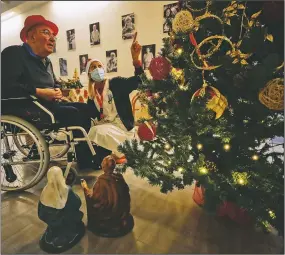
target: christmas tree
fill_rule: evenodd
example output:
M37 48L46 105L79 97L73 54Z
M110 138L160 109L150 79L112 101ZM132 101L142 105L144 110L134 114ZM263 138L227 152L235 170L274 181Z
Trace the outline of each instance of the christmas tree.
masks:
M147 178L150 184L160 186L162 192L171 191L175 188L182 189L187 185L192 185L194 181L205 189L205 202L204 206L207 210L214 211L225 201L230 201L246 211L250 218L265 229L272 225L283 235L284 215L284 188L283 151L276 151L271 139L277 136L283 137L284 129L284 97L284 64L283 54L277 46L276 40L262 20L262 10L256 10L256 6L244 1L221 1L217 2L203 1L184 1L180 3L181 9L174 18L170 37L163 39L164 46L159 57L153 59L149 69L153 79L142 77L143 83L140 89L146 96L141 98L148 106L152 119L148 121L148 126L156 136L151 140L145 135L141 135L141 141L126 142L120 149L126 156L128 161L120 170L124 171L130 166L136 175ZM142 124L138 129L146 130L145 119L141 119Z

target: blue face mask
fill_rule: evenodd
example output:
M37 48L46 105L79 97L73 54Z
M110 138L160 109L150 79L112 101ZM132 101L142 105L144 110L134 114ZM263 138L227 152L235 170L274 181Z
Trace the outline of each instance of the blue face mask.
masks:
M105 72L103 68L98 68L94 69L91 73L91 78L96 82L102 82L104 79Z

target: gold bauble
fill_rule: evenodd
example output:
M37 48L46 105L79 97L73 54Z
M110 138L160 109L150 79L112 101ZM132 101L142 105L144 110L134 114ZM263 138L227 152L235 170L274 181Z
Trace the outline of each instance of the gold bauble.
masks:
M207 109L214 111L216 114L216 118L214 119L217 119L221 117L225 110L228 105L227 99L215 88L211 86L205 86L200 89L196 91L192 97L191 101L196 97L204 97L207 91L208 94L209 92L212 97L209 101L208 99L207 106L206 104Z
M180 33L178 32L185 33L186 33L190 31L194 28L195 24L195 22L192 15L189 11L183 10L179 12L178 12L175 17L172 23L172 28L175 33Z
M268 82L264 88L260 91L259 96L259 101L263 104L268 108L272 110L283 110L284 108L284 79L282 78L277 78Z

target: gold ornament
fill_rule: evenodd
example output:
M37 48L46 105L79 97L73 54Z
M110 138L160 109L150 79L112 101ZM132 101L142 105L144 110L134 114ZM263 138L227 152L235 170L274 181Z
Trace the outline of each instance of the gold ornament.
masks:
M190 56L192 62L197 69L204 70L213 70L218 68L222 66L221 65L211 66L207 65L199 66L195 63L194 58L194 53L196 52L198 55L199 59L203 61L211 56L220 48L222 41L225 41L229 43L232 49L232 51L235 50L234 46L230 39L225 36L215 35L214 36L210 36L205 39L197 45L193 51ZM214 39L219 39L218 44L213 48L206 54L201 54L200 49L203 45L208 43L212 43L212 40L216 40Z
M262 89L259 94L259 101L263 104L268 108L272 110L283 110L284 108L284 79L282 78L277 78L270 81L266 84L265 88Z
M206 14L207 13L208 9L212 2L211 0L206 0L206 6L204 8L196 9L192 8L189 4L190 1L187 1L186 5L187 9L188 9L193 12L199 12L205 10Z
M227 99L215 88L211 86L206 86L208 85L204 86L200 89L196 91L192 97L191 101L196 97L204 97L206 93L206 89L210 89L210 94L211 92L212 97L207 103L206 107L208 108L206 109L213 110L216 114L216 118L214 119L217 119L221 117L225 109L227 108L228 104Z
M178 81L179 84L184 84L185 82L184 73L183 69L180 69L172 68L171 73L170 73L173 78Z
M238 184L244 186L242 185L247 185L248 183L248 176L247 172L233 172L232 174L234 181L234 183Z
M195 26L195 22L192 15L189 11L183 10L179 12L178 12L175 17L172 23L172 28L175 33L186 33L191 31Z

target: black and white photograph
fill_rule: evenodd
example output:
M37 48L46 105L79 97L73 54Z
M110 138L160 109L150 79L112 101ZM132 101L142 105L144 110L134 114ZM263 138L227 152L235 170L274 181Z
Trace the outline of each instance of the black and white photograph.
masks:
M66 76L68 75L67 68L67 60L63 58L59 58L60 75L61 76Z
M76 48L75 41L75 29L70 29L72 30L67 30L66 35L67 33L67 40L68 46L68 50L74 50Z
M107 73L116 72L117 72L117 50L109 50L111 51L106 51L106 57L107 69Z
M152 45L146 45L142 46L142 56L143 68L144 70L148 69L151 61L155 56L155 44L150 44Z
M80 74L82 74L82 72L85 72L87 61L88 63L88 54L83 54L85 55L79 55L80 70Z
M164 15L163 32L166 33L171 32L172 30L172 22L176 14L177 13L178 13L180 9L179 10L179 5L178 3L174 3L172 4L164 5Z
M122 37L124 40L128 39L132 39L134 37L135 31L135 20L134 13L130 13L132 14L123 15L122 18Z
M89 25L90 37L90 43L91 47L93 45L99 45L100 43L100 27L99 22L97 22Z

